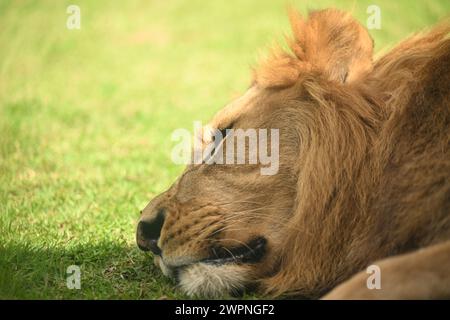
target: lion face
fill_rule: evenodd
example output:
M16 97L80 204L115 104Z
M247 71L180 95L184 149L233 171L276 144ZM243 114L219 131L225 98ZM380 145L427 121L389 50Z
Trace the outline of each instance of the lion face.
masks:
M343 263L327 264L341 243L335 243L333 234L340 225L325 215L334 202L328 199L335 193L334 184L338 176L349 175L343 168L365 151L362 144L354 148L355 154L349 155L343 152L339 141L354 143L353 133L361 132L362 122L371 117L370 108L354 109L362 100L349 93L345 87L350 83L355 83L372 69L372 42L366 31L348 15L335 10L326 10L311 14L307 22L297 16L292 17L294 40L291 45L292 53L280 52L257 68L252 86L244 95L221 110L210 122L209 127L226 134L231 129L278 130L278 162L275 174L261 175L264 165L248 161L238 164L207 164L208 159L198 164L189 165L181 176L168 190L151 201L143 211L137 230L137 242L140 248L154 252L156 262L165 274L176 278L183 290L191 295L214 297L236 293L247 287L261 285L266 292L272 291L278 294L294 290L301 291L309 295L317 294L329 282L324 274L330 274L335 265L343 269ZM232 131L215 144L218 148L210 154L213 158L238 144ZM245 147L246 158L261 145L247 143ZM348 101L349 112L340 112L335 105ZM212 141L212 137L203 133L199 139L204 142ZM345 124L356 118L359 123ZM317 246L317 237L321 237L321 246Z
M176 278L187 294L214 297L228 293L233 294L272 273L277 263L277 247L282 241L285 222L291 217L295 196L296 173L291 160L295 157L297 145L295 130L290 130L289 122L294 120L288 116L286 101L295 90L268 90L254 85L248 92L218 113L210 123L212 127L219 129L279 129L280 160L277 173L272 175L261 175L261 164L209 164L203 163L189 165L179 179L165 192L149 203L143 211L138 230L137 240L140 247L156 254L155 260L165 274ZM232 132L223 137L222 145L225 149L226 139L233 139L234 144L239 143ZM250 154L252 146L248 143L245 151Z

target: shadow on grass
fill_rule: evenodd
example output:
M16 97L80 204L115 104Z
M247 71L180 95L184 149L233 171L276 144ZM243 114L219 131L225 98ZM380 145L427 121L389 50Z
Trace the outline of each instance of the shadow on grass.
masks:
M13 243L0 245L0 299L157 299L163 296L170 298L185 298L175 290L175 283L163 276L160 271L154 266L152 256L141 253L137 248L115 243L104 243L70 246L66 248L58 247L39 248L30 244L21 244ZM71 265L76 265L80 267L81 273L81 289L68 289L66 284L68 275L67 268Z

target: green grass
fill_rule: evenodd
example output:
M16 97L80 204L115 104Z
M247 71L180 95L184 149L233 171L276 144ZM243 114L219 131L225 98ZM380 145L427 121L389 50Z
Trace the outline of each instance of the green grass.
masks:
M180 127L192 129L192 120L205 121L233 96L246 88L250 78L249 66L253 65L262 51L288 31L285 1L199 1L1 1L0 7L0 298L100 298L157 298L163 295L173 298L185 297L153 265L151 256L142 254L135 246L134 233L139 211L154 196L169 186L183 168L170 162L171 132ZM382 10L382 30L371 30L377 49L389 47L410 33L431 25L450 12L450 1L386 1L339 1L338 8L351 9L363 23L367 18L366 9L369 4L378 4ZM74 3L81 7L81 30L69 30L65 27L67 6ZM66 267L74 264L82 267L81 291L66 288ZM333 1L311 1L309 8L336 6ZM309 7L304 2L290 1L294 6L303 10Z

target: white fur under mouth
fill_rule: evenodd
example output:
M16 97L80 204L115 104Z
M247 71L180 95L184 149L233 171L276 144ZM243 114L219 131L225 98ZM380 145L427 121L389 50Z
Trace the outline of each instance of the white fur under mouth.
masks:
M260 261L265 254L267 241L262 236L249 241L246 245L225 250L219 251L213 250L213 256L193 263L186 263L186 261L174 267L168 266L160 256L155 257L155 261L165 275L169 277L176 277L181 288L185 293L191 296L210 298L219 298L228 295L235 295L241 293L249 282L251 278L251 267L248 263L252 264Z
M236 295L243 291L250 278L250 273L247 266L235 264L225 264L221 265L205 263L197 263L186 267L179 271L178 275L179 285L184 292L190 296L195 297L216 298L220 298L226 295Z
M211 299L220 298L229 295L236 295L243 291L250 280L251 274L249 266L231 263L225 264L215 264L199 262L181 268L176 271L179 286L183 292L192 297L213 298ZM161 258L156 257L155 262L161 269L164 275L174 278L175 274L174 270L166 266Z

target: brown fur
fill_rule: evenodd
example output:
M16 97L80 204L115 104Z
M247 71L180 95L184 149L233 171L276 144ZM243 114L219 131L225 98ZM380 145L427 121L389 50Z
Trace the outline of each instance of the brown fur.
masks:
M319 297L375 261L450 240L450 41L447 37L450 27L444 24L428 32L408 39L372 64L372 40L364 29L347 14L333 9L311 13L306 21L297 14L290 14L294 37L290 44L292 52L277 52L255 70L255 81L249 93L217 114L210 124L216 128L280 128L280 171L275 176L261 176L254 165L191 165L169 190L150 203L144 211L142 220L151 219L162 206L167 212L159 243L162 249L165 266L188 268L206 256L213 246L229 247L261 235L268 239L268 252L259 264L241 266L246 279L242 285L257 284L260 291L275 296L288 294L305 297ZM439 292L438 297L450 297L450 283L446 277ZM395 279L407 280L394 275L389 277L391 287L403 286ZM446 263L450 270L447 247L445 258L436 259L436 263ZM233 291L229 286L221 286L219 290ZM395 297L402 298L402 291L397 289ZM406 263L415 263L413 258Z

